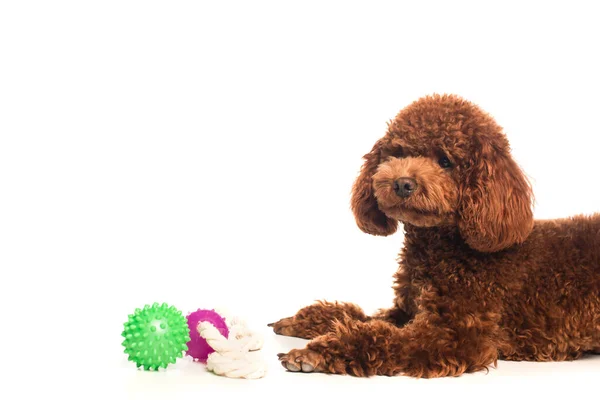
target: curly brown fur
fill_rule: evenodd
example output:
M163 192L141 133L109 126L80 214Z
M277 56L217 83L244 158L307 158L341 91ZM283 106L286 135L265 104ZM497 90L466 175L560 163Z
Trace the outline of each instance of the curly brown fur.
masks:
M473 104L453 95L434 95L420 99L402 110L388 126L388 131L365 157L365 162L354 186L351 205L359 228L372 235L388 235L394 233L399 222L403 223L405 238L395 279L395 298L393 307L369 317L353 304L320 302L272 325L277 333L314 339L305 348L278 355L284 367L291 371L338 373L359 376L402 374L417 377L457 376L463 373L486 369L500 359L542 361L577 359L587 352L600 352L600 214L553 220L533 220L531 187L510 154L508 141L492 117ZM417 186L407 186L408 194L397 183L400 178L411 178Z

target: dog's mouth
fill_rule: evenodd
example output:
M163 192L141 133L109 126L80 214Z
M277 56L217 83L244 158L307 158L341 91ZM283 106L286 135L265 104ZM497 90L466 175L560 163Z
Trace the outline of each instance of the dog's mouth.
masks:
M426 217L441 218L444 214L437 210L426 210L411 206L407 205L396 205L395 207L385 208L383 211L389 216L399 220L403 221L411 217Z
M436 209L424 209L415 204L423 195L423 189L419 188L409 197L405 199L401 199L393 192L391 183L387 183L385 184L378 184L376 187L376 197L380 207L384 212L394 214L400 214L407 213L425 216L439 216L443 213Z
M427 210L419 209L415 207L407 206L399 206L397 207L400 212L407 212L412 213L417 215L430 216L439 216L442 214L437 210Z
M419 208L408 204L399 204L389 207L380 207L383 212L390 218L398 220L402 223L406 223L417 226L428 227L452 224L455 220L455 216L453 213L443 212L439 210L431 210Z
M386 179L384 180L375 180L374 185L376 199L380 210L390 218L395 219L401 222L423 227L427 227L452 224L456 223L456 214L453 207L449 204L440 203L437 199L436 193L431 193L430 188L421 182L415 191L406 197L398 195L393 188L393 179Z

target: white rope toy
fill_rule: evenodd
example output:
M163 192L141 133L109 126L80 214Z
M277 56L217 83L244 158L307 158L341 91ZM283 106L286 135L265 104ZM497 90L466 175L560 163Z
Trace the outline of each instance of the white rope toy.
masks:
M234 317L226 320L229 330L229 339L224 337L210 322L201 322L197 328L199 333L215 351L208 356L207 363L208 370L213 372L218 375L234 378L259 379L265 376L267 369L267 365L256 351L262 348L263 342L262 338L249 330L244 321Z

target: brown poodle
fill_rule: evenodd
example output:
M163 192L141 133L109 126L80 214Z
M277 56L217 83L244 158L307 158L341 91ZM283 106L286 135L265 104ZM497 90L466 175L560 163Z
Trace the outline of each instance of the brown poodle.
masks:
M290 371L321 372L360 376L401 374L416 377L456 376L463 373L486 369L499 359L541 361L577 359L587 352L600 353L600 215L552 220L533 220L531 186L511 157L508 140L493 118L475 105L454 95L433 95L418 100L401 111L389 125L387 132L364 157L365 162L354 186L351 204L358 226L366 233L383 236L395 233L399 221L404 225L405 239L395 280L395 299L392 307L367 317L356 304L320 302L300 310L296 315L269 325L279 334L312 339L305 348L279 355L282 365Z

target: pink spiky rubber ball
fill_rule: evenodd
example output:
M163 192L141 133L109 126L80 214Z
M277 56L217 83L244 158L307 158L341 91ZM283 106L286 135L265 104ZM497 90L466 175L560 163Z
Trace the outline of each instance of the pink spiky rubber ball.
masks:
M203 337L200 336L197 328L200 322L210 322L224 337L228 338L229 331L224 318L213 310L199 309L198 310L187 315L187 321L190 332L190 340L187 344L188 349L186 354L192 357L195 361L206 362L209 355L214 352L214 351Z

